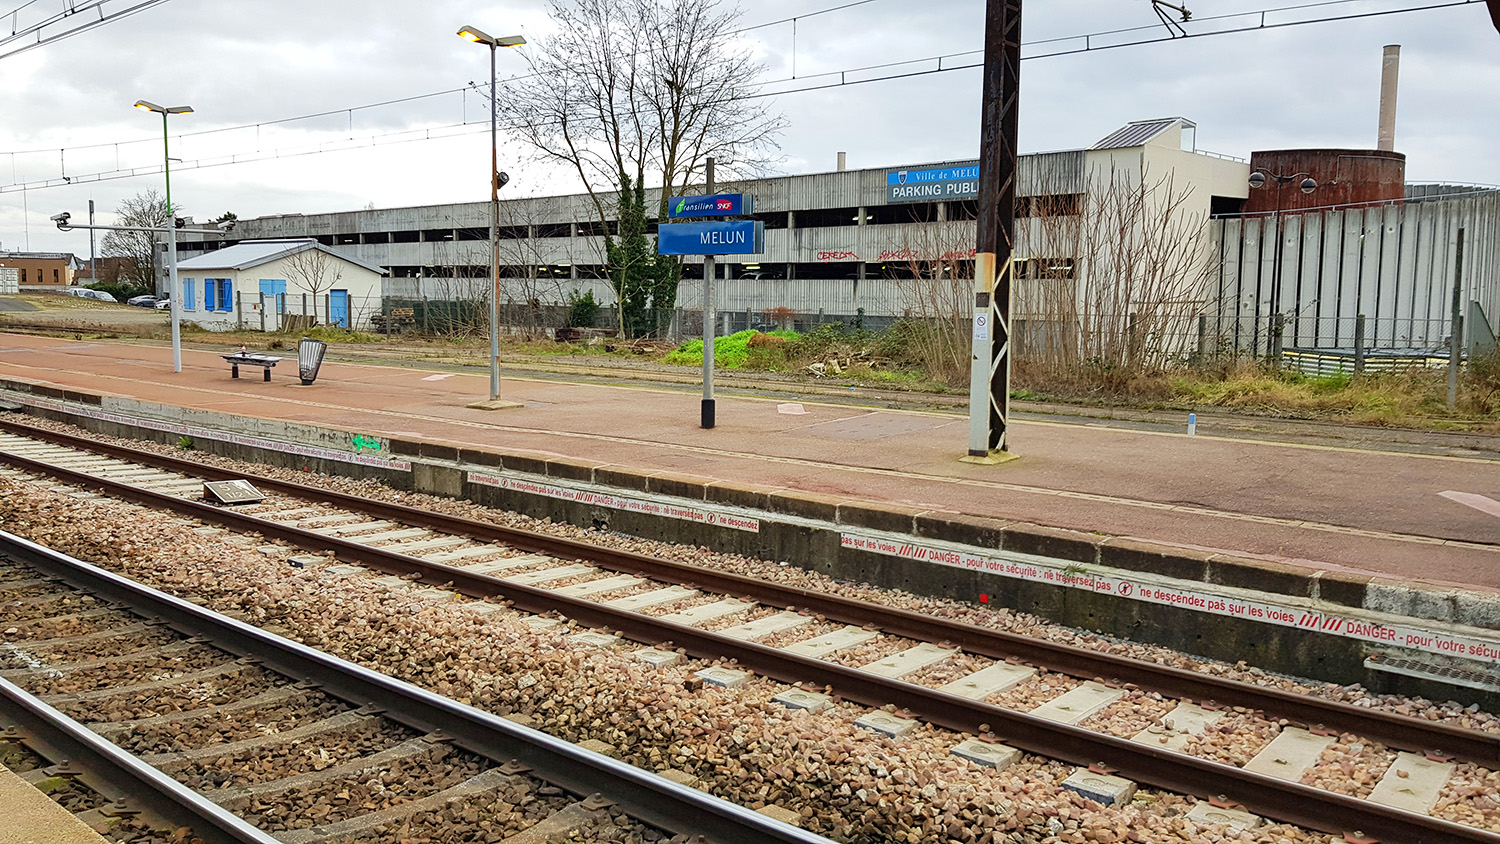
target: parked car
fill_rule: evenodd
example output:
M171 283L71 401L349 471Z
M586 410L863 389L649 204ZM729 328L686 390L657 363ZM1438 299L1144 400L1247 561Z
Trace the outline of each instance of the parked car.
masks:
M126 304L133 306L144 307L154 307L160 299L154 295L147 294L133 297L127 299Z
M102 291L79 287L71 287L63 290L64 294L80 298L94 299L94 300L114 303L118 302L112 294Z
M170 310L171 302L169 298L163 298L156 301L153 306L156 310Z

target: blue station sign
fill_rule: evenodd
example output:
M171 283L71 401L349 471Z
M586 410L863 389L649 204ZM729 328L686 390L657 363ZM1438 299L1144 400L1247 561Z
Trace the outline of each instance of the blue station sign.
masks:
M669 218L715 216L741 216L753 213L753 196L734 193L683 197L675 196L670 198L668 209Z
M975 162L946 167L915 170L887 171L887 202L892 203L970 199L978 198L979 164Z
M759 221L715 221L711 222L681 223L661 225L658 230L658 253L665 255L738 255L759 254L764 251L764 223Z

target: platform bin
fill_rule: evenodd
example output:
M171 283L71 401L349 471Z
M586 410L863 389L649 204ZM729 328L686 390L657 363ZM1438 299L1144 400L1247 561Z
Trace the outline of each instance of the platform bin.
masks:
M323 341L305 337L299 342L298 351L298 358L299 374L302 385L311 385L316 378L326 353L327 344Z

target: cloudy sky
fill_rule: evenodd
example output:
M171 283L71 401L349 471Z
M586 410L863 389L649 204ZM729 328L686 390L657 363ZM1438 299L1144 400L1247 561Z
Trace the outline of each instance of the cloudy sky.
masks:
M62 209L83 217L92 198L104 223L123 198L162 185L160 117L131 108L136 99L193 106L195 114L172 118L173 198L185 213L206 220L229 209L244 217L481 200L487 197L488 129L486 104L475 93L423 96L488 82L487 51L454 35L461 24L538 40L551 29L546 0L513 0L503 6L459 0L253 0L169 0L114 22L21 53L15 40L0 47L0 249L89 251L86 233L59 234L48 219ZM1500 185L1500 40L1481 1L1434 10L1241 32L1029 59L1022 68L1022 152L1086 147L1128 121L1179 114L1197 122L1199 148L1245 158L1255 148L1375 146L1382 45L1402 44L1397 149L1408 154L1408 180ZM743 35L764 64L766 89L782 91L828 83L836 72L898 62L911 64L847 75L851 79L908 72L973 63L982 44L983 0L872 0L820 15L852 0L742 0L745 26L799 17ZM772 102L788 119L778 170L791 174L832 170L839 150L848 152L850 168L893 166L976 155L980 72L971 68L776 96ZM1031 0L1023 24L1028 56L1091 47L1166 35L1148 0ZM1446 0L1185 0L1194 17L1189 34L1257 25L1264 9L1266 24L1439 4ZM513 176L507 195L565 193L577 186L563 174L525 161L525 150L506 144L500 165ZM55 12L56 2L10 0L20 27ZM501 52L501 77L522 71L521 57ZM105 15L137 6L142 0L103 0ZM1129 27L1153 27L1137 33L1097 35ZM139 167L140 175L98 179Z

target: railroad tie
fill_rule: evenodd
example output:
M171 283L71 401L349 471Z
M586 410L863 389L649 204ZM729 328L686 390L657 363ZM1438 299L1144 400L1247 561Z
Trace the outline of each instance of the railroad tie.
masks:
M1318 761L1323 750L1334 742L1334 736L1321 736L1301 728L1288 727L1284 729L1254 757L1242 767L1247 770L1295 782L1300 781L1305 771Z

